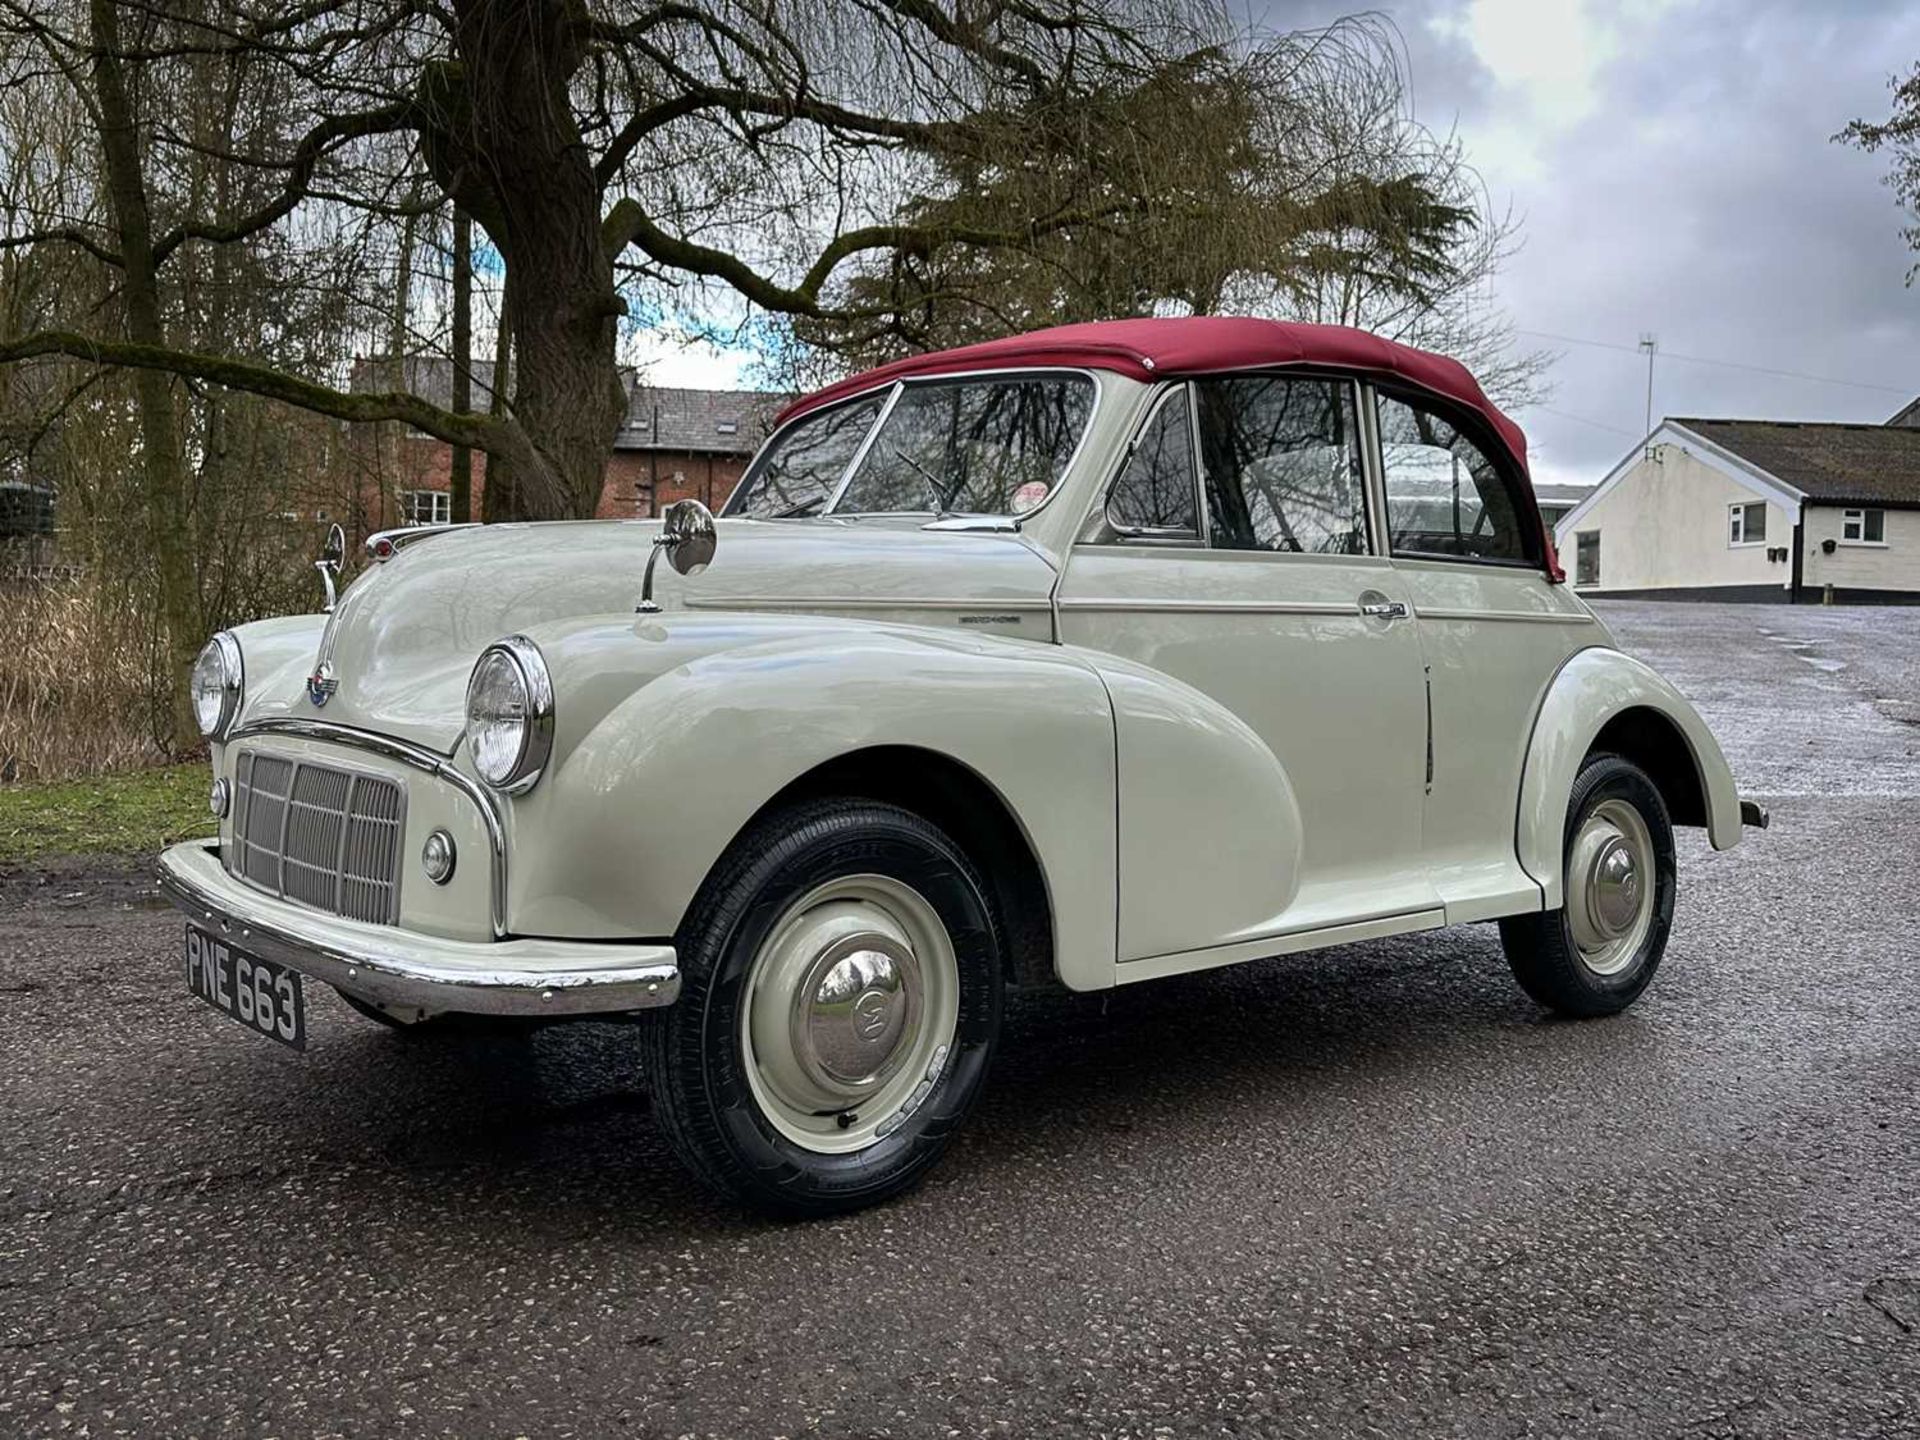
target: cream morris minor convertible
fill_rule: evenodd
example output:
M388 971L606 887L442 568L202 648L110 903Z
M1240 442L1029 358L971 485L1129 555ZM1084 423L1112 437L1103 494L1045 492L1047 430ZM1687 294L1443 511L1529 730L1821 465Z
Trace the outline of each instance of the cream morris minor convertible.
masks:
M1720 749L1690 703L1612 638L1564 584L1529 485L1522 435L1456 363L1350 330L1200 317L1078 325L910 359L847 380L790 406L717 520L692 501L654 521L443 527L374 536L371 562L326 614L267 620L215 636L191 682L213 757L218 839L168 850L162 880L186 916L190 988L260 1034L305 1044L304 977L330 985L367 1018L415 1029L457 1016L636 1018L661 1129L698 1176L753 1205L795 1214L847 1210L898 1193L932 1165L983 1089L1008 987L1052 983L1080 992L1461 922L1496 921L1514 975L1535 1001L1574 1017L1618 1013L1649 985L1667 943L1677 890L1672 826L1698 826L1723 850L1766 816L1739 798Z

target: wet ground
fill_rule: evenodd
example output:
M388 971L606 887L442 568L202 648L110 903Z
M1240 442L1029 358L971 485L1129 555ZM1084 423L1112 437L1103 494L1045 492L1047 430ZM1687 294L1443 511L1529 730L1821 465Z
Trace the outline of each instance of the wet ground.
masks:
M0 881L0 1435L1157 1436L1405 1435L1920 1436L1920 820L1920 611L1612 604L1609 623L1696 698L1775 827L1724 856L1683 831L1681 903L1665 969L1628 1016L1584 1025L1548 1020L1511 985L1489 927L1462 928L1076 1000L1022 1003L982 1112L929 1183L905 1201L848 1220L797 1226L748 1221L695 1190L660 1146L625 1030L595 1025L518 1040L389 1036L316 991L305 1057L256 1039L183 993L175 923L135 880L96 866Z

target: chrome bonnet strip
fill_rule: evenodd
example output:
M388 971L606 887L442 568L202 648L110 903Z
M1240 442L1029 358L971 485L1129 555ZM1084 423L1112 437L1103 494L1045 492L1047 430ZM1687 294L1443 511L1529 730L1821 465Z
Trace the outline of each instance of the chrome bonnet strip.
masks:
M395 760L446 781L466 795L478 807L488 834L491 857L490 923L495 939L506 937L508 864L504 826L491 793L478 781L455 768L450 757L415 743L331 722L295 717L265 717L245 723L226 738L228 743L256 734L281 734L347 746Z

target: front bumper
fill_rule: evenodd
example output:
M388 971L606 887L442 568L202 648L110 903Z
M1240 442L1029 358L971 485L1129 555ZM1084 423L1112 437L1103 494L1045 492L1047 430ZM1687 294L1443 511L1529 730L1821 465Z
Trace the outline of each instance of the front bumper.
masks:
M171 846L159 859L162 891L190 920L253 954L382 1004L430 1011L513 1016L570 1016L617 1013L671 1004L680 991L677 955L672 945L523 938L488 942L451 940L394 927L351 921L284 901L238 881L223 868L215 843L192 842Z

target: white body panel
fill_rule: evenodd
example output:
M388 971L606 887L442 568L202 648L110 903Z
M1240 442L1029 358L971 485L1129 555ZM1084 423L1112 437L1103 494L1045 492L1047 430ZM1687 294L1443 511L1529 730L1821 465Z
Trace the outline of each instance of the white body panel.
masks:
M1126 962L1435 908L1437 901L1421 862L1421 833L1426 720L1420 648L1412 625L1369 620L1357 609L1361 594L1401 588L1385 560L1199 549L1087 545L1075 549L1061 584L1059 606L1063 640L1139 663L1114 694L1121 773L1120 960ZM1183 735L1198 725L1238 730L1261 749L1272 774L1256 786L1239 772L1205 764ZM1165 682L1169 678L1211 701L1211 714Z

